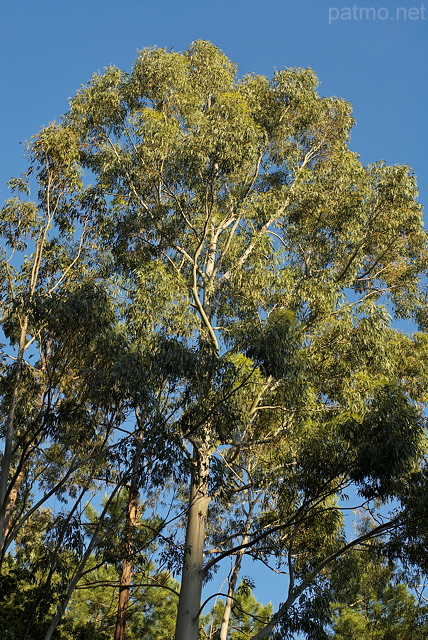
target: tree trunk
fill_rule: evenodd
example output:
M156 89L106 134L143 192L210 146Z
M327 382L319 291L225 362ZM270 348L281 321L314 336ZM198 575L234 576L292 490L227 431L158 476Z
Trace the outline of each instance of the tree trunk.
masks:
M179 600L175 636L175 640L197 640L199 616L203 579L203 572L204 548L207 512L209 503L208 488L209 467L211 452L208 448L198 448L194 445L194 458L195 470L192 475L189 507L187 517L187 524L181 586Z
M237 580L241 567L243 552L242 550L238 552L229 582L226 601L221 624L220 629L219 640L227 640L227 634L229 626L232 607L234 601L233 598L235 592ZM246 542L248 538L244 538L245 542Z
M15 376L6 423L6 428L5 443L0 478L0 550L4 549L8 527L16 498L13 494L14 487L8 487L8 483L12 465L12 459L15 434L15 415L20 396L20 388L25 349L26 345L28 321L28 316L24 317L21 327L19 346L15 367Z
M58 605L56 613L52 620L50 625L45 634L44 640L51 640L53 634L58 624L61 620L64 614L77 585L84 572L86 564L98 541L101 527L110 505L120 487L119 483L113 490L112 493L106 502L98 520L95 530L78 566L61 603Z
M125 536L125 555L123 560L119 586L119 595L117 616L114 636L114 640L124 640L128 607L130 596L130 589L133 572L133 554L135 535L135 529L140 514L140 510L138 486L138 467L141 455L143 434L140 430L136 436L136 448L133 463L131 482L129 488L129 492L127 508Z
M236 588L237 581L240 573L243 555L244 555L244 549L240 549L237 554L233 568L229 580L227 596L220 629L219 640L227 640L227 634L229 626L232 607L234 602L233 598ZM246 533L242 538L241 543L245 545L248 541L248 536Z
M128 605L130 596L130 588L133 571L133 562L132 558L133 544L133 540L129 538L125 542L126 556L122 563L122 569L120 579L118 607L115 630L114 636L114 640L124 640ZM138 493L136 499L130 499L128 506L128 516L130 525L135 527L135 524L138 518Z
M13 521L12 520L13 512L20 489L23 482L25 478L25 471L23 467L17 476L15 481L11 489L10 489L8 497L6 501L4 517L2 543L5 548L7 548L7 539L10 532L12 528Z

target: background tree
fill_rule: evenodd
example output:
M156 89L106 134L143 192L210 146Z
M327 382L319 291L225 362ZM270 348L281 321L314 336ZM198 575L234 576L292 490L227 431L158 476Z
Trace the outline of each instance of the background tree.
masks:
M416 591L411 592L403 580L403 571L382 553L382 546L375 541L361 548L357 548L339 563L333 575L331 585L334 602L333 630L329 637L339 639L352 638L356 640L363 639L401 640L407 638L416 640L426 637L428 622L428 609L425 598ZM367 521L363 526L368 527Z

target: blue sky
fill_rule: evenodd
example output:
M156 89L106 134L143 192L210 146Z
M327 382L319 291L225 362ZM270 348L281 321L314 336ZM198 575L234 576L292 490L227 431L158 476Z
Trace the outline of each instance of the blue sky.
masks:
M427 105L428 101L427 63L428 57L428 0L426 6L418 0L286 0L197 0L74 0L0 0L0 201L8 196L6 181L26 168L21 141L27 140L43 126L56 119L67 110L67 101L93 73L113 64L129 72L139 49L154 45L180 50L186 49L194 39L209 39L239 65L239 73L254 72L271 76L274 70L292 66L313 68L320 80L320 94L338 96L353 103L356 123L350 147L360 154L364 164L383 159L389 164L402 163L410 165L418 177L422 205L428 201ZM263 584L257 595L263 602L275 596L274 582Z
M6 180L24 170L23 147L19 144L67 110L67 101L92 74L111 64L129 71L139 49L152 45L183 50L195 39L208 39L223 50L239 67L240 73L253 72L271 75L275 69L293 66L312 67L320 78L320 94L338 96L352 102L357 123L350 146L360 154L364 163L382 159L391 164L408 163L418 175L422 203L428 199L427 176L428 157L426 151L428 121L425 114L428 95L427 69L428 51L428 7L415 0L357 0L267 0L263 3L250 0L160 0L156 3L140 0L0 0L0 83L1 91L0 114L0 200L7 197Z

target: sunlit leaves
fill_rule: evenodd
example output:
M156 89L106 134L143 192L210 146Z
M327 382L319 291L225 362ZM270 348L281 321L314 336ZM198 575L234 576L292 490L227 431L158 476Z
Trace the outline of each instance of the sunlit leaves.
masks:
M33 202L24 202L20 199L16 197L6 202L1 211L0 231L2 236L9 247L23 252L27 246L25 239L35 238L40 231L40 221L36 206ZM2 264L3 269L5 264Z
M72 102L72 108L69 117L71 121L78 122L79 128L85 129L93 135L95 144L100 131L105 127L110 131L121 125L124 114L123 98L121 94L121 88L126 75L115 67L111 66L102 74L94 74L89 84L82 88Z
M95 76L70 100L70 110L60 123L43 129L30 146L30 166L39 188L37 205L14 198L4 205L1 227L6 243L1 273L5 274L3 328L13 347L21 341L35 363L30 365L21 352L21 368L4 365L2 388L6 408L16 379L21 393L15 414L17 445L15 461L40 488L53 489L65 465L74 477L54 490L57 499L74 499L78 488L117 487L129 480L137 432L144 435L137 484L150 494L175 484L173 509L182 514L185 474L201 484L194 490L209 505L207 545L212 544L207 576L224 555L245 552L290 574L287 615L282 616L283 633L305 631L309 637L322 637L329 615L325 573L317 580L315 573L348 549L339 497L353 485L357 500L373 511L395 497L416 516L410 529L419 539L425 505L417 501L417 488L424 486L423 456L427 371L425 334L405 335L394 329L393 318L408 318L426 326L426 293L423 289L428 260L415 179L408 166L364 165L348 145L353 120L350 105L342 99L319 96L317 79L311 68L278 70L272 79L255 75L236 78L236 66L210 42L196 41L183 54L152 47L141 51L130 74L111 66ZM161 552L175 568L180 552L167 542ZM11 184L18 194L26 194L28 175ZM18 269L13 258L27 246L29 252ZM69 465L77 457L80 470Z

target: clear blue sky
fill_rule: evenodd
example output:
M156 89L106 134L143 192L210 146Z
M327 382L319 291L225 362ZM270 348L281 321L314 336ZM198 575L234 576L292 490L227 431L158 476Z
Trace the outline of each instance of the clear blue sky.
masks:
M209 39L239 65L240 73L253 72L271 75L275 69L291 66L313 67L321 82L320 94L340 96L353 103L357 125L353 133L352 146L366 163L382 159L389 163L407 163L418 175L422 202L428 201L427 174L428 91L427 72L428 50L428 0L426 6L418 0L302 0L244 0L157 0L56 0L0 0L1 76L0 124L1 128L0 201L7 197L6 180L24 170L23 147L19 144L67 110L67 100L96 71L112 64L129 71L139 49L152 45L183 50L195 39Z
M195 39L209 39L239 65L239 73L254 72L271 76L274 70L290 66L313 67L320 80L320 93L344 98L352 103L357 123L350 146L360 154L364 164L383 159L389 164L408 163L418 176L421 203L428 202L428 119L427 115L428 7L416 0L267 0L198 0L64 0L0 0L0 126L0 201L7 197L6 181L24 170L23 147L19 144L67 110L67 101L90 77L92 73L112 64L129 71L139 49L152 45L183 50ZM273 583L266 581L256 593L264 602L275 597Z

